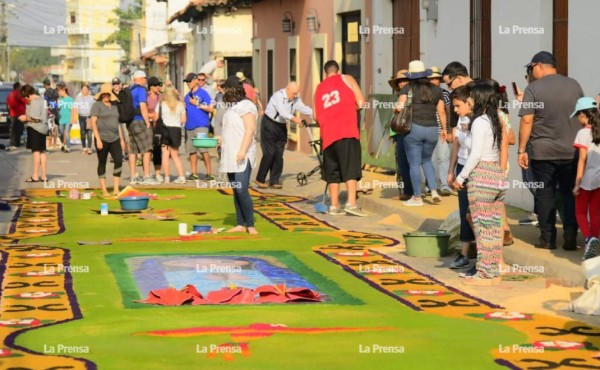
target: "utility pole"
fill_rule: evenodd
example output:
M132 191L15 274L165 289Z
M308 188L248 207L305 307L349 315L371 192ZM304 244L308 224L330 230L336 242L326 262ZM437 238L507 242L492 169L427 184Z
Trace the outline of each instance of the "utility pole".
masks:
M8 46L7 39L8 34L6 17L7 7L6 0L0 0L0 44L2 47L0 58L0 67L1 65L0 79L6 81L8 78L9 71L8 52L7 50Z

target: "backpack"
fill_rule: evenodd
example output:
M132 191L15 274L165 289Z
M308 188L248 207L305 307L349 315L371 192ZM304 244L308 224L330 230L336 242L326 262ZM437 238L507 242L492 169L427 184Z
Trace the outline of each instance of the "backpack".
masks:
M59 106L58 102L59 98L58 92L55 89L49 88L44 92L44 98L46 101L48 109L48 114L54 116L54 121L58 123L59 115Z
M119 114L119 122L128 124L132 122L136 114L136 111L133 104L133 98L131 92L129 88L124 88L118 93L119 102L117 106Z

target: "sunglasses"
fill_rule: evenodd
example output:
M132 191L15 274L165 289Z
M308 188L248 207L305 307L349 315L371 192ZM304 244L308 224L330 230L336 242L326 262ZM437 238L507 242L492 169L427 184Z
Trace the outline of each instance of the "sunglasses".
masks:
M150 85L150 87L154 86L158 86L162 87L163 85L163 83L159 83L159 84Z
M197 80L201 81L205 81L207 80L203 78L201 78Z
M446 84L448 88L453 89L455 89L452 86L454 82L459 76L457 76L452 79Z

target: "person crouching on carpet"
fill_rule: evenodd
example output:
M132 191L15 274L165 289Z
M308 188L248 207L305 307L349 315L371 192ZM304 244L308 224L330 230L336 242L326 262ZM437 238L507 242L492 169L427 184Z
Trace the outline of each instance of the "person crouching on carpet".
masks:
M256 106L252 101L246 98L244 88L238 77L232 75L221 85L224 90L223 101L229 108L223 116L221 146L221 155L219 171L227 174L229 182L232 188L237 220L237 225L226 232L247 232L252 235L259 234L254 225L253 204L249 191L250 176L256 162L256 143L254 138L258 114Z
M467 103L473 107L471 131L465 141L465 145L469 152L467 160L462 170L454 182L453 187L458 190L463 188L466 181L469 201L469 207L472 217L477 245L477 272L474 276L466 277L463 282L465 285L490 286L500 283L499 263L503 244L502 204L506 188L506 176L501 164L507 161L500 157L509 155L502 148L503 127L498 115L498 106L497 93L492 86L481 84L476 84L471 87L471 92Z
M123 158L123 149L125 146L124 138L119 123L119 115L116 103L118 99L112 92L111 84L106 83L101 86L100 91L94 98L96 101L91 109L90 116L90 122L97 151L98 163L97 171L102 191L104 196L109 196L106 183L106 166L109 152L114 162L113 179L113 194L116 196L119 192L119 182L121 174Z

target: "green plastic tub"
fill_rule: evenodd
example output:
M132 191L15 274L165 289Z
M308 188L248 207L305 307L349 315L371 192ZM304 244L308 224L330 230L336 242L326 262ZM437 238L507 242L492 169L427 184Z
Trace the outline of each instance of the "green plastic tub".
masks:
M197 148L213 148L217 147L219 141L215 138L193 138L192 141L193 146Z
M405 242L407 255L414 257L441 257L448 254L450 234L449 234L441 230L440 231L434 232L420 231L407 233L403 234Z

